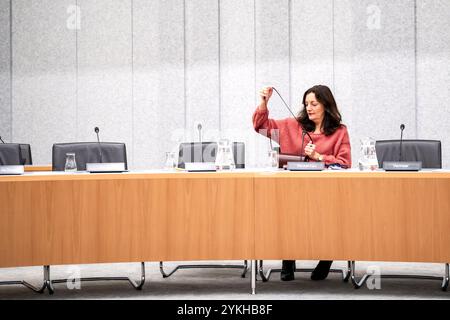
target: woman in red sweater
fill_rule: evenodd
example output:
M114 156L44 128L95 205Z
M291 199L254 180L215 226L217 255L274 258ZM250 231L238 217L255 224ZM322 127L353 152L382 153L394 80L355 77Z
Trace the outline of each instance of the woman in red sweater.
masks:
M327 86L317 85L304 92L302 103L304 107L296 118L290 118L275 120L269 118L268 102L272 95L273 87L265 87L259 93L261 101L253 115L253 124L256 131L262 133L272 139L279 138L280 153L305 156L310 161L323 161L327 167L333 163L347 169L351 167L351 152L349 136L346 126L341 123L341 116L331 91ZM328 275L332 261L320 261L311 275L312 280L324 280ZM281 280L289 281L294 279L295 261L291 260L284 260L282 264ZM305 134L304 141L301 141L303 129L309 133L313 141ZM305 150L300 150L303 144Z

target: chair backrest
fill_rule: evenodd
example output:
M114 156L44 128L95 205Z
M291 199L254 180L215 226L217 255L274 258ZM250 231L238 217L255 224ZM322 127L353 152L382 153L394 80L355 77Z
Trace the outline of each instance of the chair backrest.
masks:
M187 143L181 143L179 147L178 167L185 168L185 162L214 162L216 158L217 150L217 142L189 142ZM233 142L232 149L233 147L233 154L236 166L236 168L240 169L245 168L245 144L242 142Z
M402 161L422 161L422 168L442 168L441 141L435 140L402 140ZM381 140L376 142L376 150L379 166L382 167L384 161L400 161L400 140Z
M233 142L233 153L235 161L236 167L238 169L244 169L245 167L245 144L242 142Z
M21 157L23 166L24 165L32 165L32 159L31 148L30 144L20 144Z
M22 161L20 149L20 144L11 143L8 143L4 144L0 144L0 165L22 165Z
M78 170L86 170L86 163L96 163L100 162L100 150L98 142L76 142L74 143L58 143L53 145L52 156L52 171L64 171L66 157L66 153L75 153L75 158ZM100 144L102 155L102 163L121 162L125 163L125 169L128 169L127 162L126 147L124 143L102 142Z

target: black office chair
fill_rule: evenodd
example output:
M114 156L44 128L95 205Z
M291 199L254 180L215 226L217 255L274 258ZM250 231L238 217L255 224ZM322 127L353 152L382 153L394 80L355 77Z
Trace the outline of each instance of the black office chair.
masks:
M52 171L64 171L66 158L66 153L75 153L75 158L77 165L77 170L82 171L86 170L86 163L96 163L101 162L105 163L114 162L121 162L125 163L125 169L127 169L127 162L126 147L124 143L101 142L100 145L96 142L78 142L74 143L59 143L53 145L52 160ZM102 161L100 161L100 149L102 156Z
M20 144L20 148L21 160L23 165L32 165L32 159L31 148L30 144Z
M5 144L0 144L0 165L31 165L32 161L31 148L29 144L3 143ZM19 152L17 155L17 145L19 148Z
M21 153L20 144L8 143L4 143L6 144L0 144L0 165L22 165L22 158Z
M379 166L382 167L384 161L422 161L422 168L429 169L438 169L442 168L442 162L441 141L435 140L402 140L401 160L400 157L400 140L381 140L376 142L376 150ZM446 292L449 282L449 264L445 263L445 272L443 277L433 276L407 275L388 275L384 274L380 275L380 278L399 278L408 279L412 278L416 279L433 280L437 280L442 281L441 289ZM360 280L357 280L355 274L355 261L351 261L351 279L354 286L357 289L364 285L370 275L365 273Z
M64 171L66 157L66 153L75 153L75 157L78 170L86 170L86 163L93 163L100 162L99 144L96 142L78 142L74 143L59 143L53 145L52 160L52 171ZM106 163L111 162L124 162L127 170L127 162L126 147L124 143L101 142L100 145L102 153L102 162ZM145 282L145 263L141 261L141 269L140 282L136 282L127 277L99 277L81 278L80 281L127 281L137 290L141 290ZM45 282L50 294L54 292L53 283L67 283L67 279L50 280L50 266L44 266L44 276Z
M190 162L214 162L217 154L217 142L192 142L190 143L181 143L179 149L178 167L185 168L185 163ZM207 264L195 265L189 264L176 266L173 270L168 273L164 272L164 266L162 261L160 261L160 272L164 278L170 277L172 274L181 269L204 268L220 268L243 269L241 276L244 278L248 270L248 262L246 259L243 265L223 264ZM235 163L237 169L245 169L245 144L241 142L234 142L232 147Z
M422 168L435 168L437 169L442 168L441 141L435 140L403 140L401 144L402 146L401 155L402 159L400 159L400 140L381 140L376 142L376 150L379 166L381 169L384 161L422 161Z

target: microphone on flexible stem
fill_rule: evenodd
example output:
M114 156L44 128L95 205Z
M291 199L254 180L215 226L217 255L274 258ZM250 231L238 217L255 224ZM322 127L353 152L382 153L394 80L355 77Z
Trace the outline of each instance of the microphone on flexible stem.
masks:
M0 140L4 145L5 143L1 137L0 135Z
M405 126L406 125L402 124L400 126L401 133L400 142L399 160L400 161L402 161L402 149L403 133L404 128L405 130Z
M302 132L302 139L301 137L302 143L301 148L300 153L301 151L301 157L302 161L305 161L306 160L306 156L305 156L303 151L304 149L304 138L307 132L304 129Z
M304 136L307 135L310 139L312 144L313 143L314 143L312 138L310 134L302 127L302 142L301 153L301 157L303 157L303 161L307 161L308 157L303 155L304 153L304 148L303 150L304 144ZM277 94L280 98L285 106L294 118L297 119L297 118L294 114L291 109L285 101L281 95L275 87L272 87L272 88Z
M94 130L97 136L98 148L99 148L100 162L100 163L104 162L102 160L102 151L100 142L99 137L99 128L97 127L96 126Z
M203 149L202 138L201 134L202 126L200 122L197 126L198 133L199 135L200 151L201 152L200 156L201 158L200 157L200 162L203 162Z
M304 129L302 129L302 142L301 151L304 163L305 162L307 162L309 158L307 155L304 155L304 138L306 134L310 139L312 144L312 140L313 142L311 135Z
M200 122L197 127L199 136L199 141L201 144L202 140L202 134L201 136L202 126Z

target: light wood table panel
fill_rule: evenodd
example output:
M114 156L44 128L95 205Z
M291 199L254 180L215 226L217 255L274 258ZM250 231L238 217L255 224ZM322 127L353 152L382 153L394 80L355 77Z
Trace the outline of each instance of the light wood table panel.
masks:
M256 244L255 253L258 259L316 259L381 261L450 262L450 174L441 172L397 173L376 172L372 173L352 172L282 172L274 174L257 174L255 180L255 230Z
M450 262L450 173L383 173L336 172L220 173L201 174L181 173L112 174L30 174L16 177L0 176L0 267L142 261L277 259L316 259L385 261Z
M0 177L0 267L118 262L188 260L243 260L254 256L254 208L253 175L245 173L202 174L188 173L169 173L165 174L112 174L92 175L86 174L60 175L28 175L16 177Z
M52 171L52 166L50 165L25 165L24 167L24 171L26 172L30 172L47 171Z

